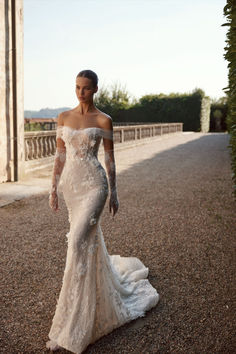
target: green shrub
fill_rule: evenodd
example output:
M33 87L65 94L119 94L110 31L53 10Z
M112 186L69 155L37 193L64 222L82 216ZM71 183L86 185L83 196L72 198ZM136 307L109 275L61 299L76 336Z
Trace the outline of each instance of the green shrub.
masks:
M210 131L227 131L227 126L226 121L227 117L228 109L227 97L222 97L224 98L221 98L217 101L216 102L212 102L211 106L210 121ZM217 120L221 121L220 122L220 129L221 130L217 129Z
M235 36L236 28L236 2L233 0L227 0L226 4L223 11L227 21L226 23L221 26L229 26L226 36L227 37L224 57L228 62L228 87L224 88L225 91L228 97L228 113L226 121L227 123L227 128L230 134L230 139L229 146L231 157L232 174L232 178L234 183L234 195L236 199L236 34Z
M205 94L201 89L196 89L191 93L182 94L174 93L167 95L162 94L156 95L146 95L140 98L138 102L130 106L130 108L122 109L118 112L114 120L118 122L131 122L156 123L179 122L183 122L183 129L186 130L200 131L200 124L201 106L202 100Z
M209 120L209 115L207 107L209 107L208 100L203 90L199 88L194 89L191 93L171 93L167 95L162 93L156 94L145 95L138 100L133 97L131 102L131 96L126 89L115 83L110 89L101 87L94 99L95 105L101 110L112 116L114 123L158 123L183 122L183 130L200 131L204 122L204 127L207 127ZM202 110L203 103L207 108ZM201 113L205 111L205 115Z
M27 131L39 131L43 130L43 129L40 123L26 123L24 126L24 130Z

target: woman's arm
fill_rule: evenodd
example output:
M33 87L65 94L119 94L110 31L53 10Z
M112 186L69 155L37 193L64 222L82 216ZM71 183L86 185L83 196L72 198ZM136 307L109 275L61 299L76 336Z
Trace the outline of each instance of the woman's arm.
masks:
M119 206L119 203L117 195L116 174L116 167L114 155L113 131L112 121L109 117L109 119L106 119L105 123L103 125L104 129L108 132L104 135L103 140L104 150L105 164L107 172L110 192L109 209L110 213L112 210L114 216L118 210Z
M65 164L66 158L66 149L64 141L61 138L62 134L63 120L62 114L59 114L57 122L56 137L56 150L52 174L51 187L49 194L49 207L55 211L59 210L58 205L58 196L57 191L61 175Z

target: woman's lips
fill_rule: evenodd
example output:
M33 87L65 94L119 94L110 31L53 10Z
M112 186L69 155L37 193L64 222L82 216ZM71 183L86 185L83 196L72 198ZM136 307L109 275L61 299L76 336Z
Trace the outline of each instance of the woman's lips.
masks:
M84 99L84 97L79 97L79 99Z

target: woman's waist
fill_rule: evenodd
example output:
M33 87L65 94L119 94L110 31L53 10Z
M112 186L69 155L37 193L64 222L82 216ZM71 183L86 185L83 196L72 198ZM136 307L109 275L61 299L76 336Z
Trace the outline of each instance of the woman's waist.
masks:
M75 168L78 166L85 168L88 167L88 168L92 166L97 167L98 167L102 166L100 162L96 156L92 155L79 156L77 155L74 156L70 155L72 156L67 156L66 160L65 167L70 168Z
M107 175L106 174L105 170L98 159L97 158L89 159L84 158L79 160L78 159L74 160L66 160L65 166L64 167L63 174L70 174L76 176L74 177L79 177L84 178L94 176L99 176L103 177Z
M108 190L108 182L107 178L106 173L103 167L100 163L96 166L89 164L73 164L71 165L67 163L63 170L61 181L62 185L65 190L72 189L73 191L77 191L82 194L89 190L96 188Z

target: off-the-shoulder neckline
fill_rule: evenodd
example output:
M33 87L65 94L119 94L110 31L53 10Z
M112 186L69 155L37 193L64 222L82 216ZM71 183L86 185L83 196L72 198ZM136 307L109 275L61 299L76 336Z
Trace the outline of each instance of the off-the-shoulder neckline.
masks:
M57 127L57 128L61 128L65 127L70 129L73 130L77 131L91 129L97 129L102 130L106 132L112 132L112 130L106 130L102 128L96 127L91 127L79 128L75 128L65 125L60 125L58 126Z

